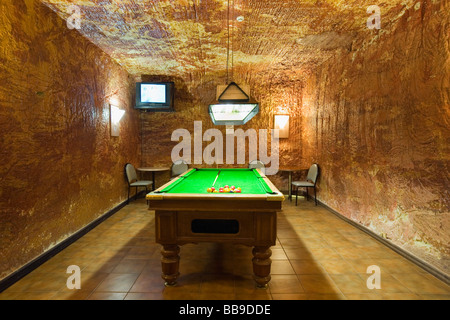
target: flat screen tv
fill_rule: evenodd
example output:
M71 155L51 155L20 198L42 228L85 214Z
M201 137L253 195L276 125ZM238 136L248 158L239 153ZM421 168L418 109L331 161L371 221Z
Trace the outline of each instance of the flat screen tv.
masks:
M164 112L174 112L174 82L137 82L136 85L136 101L135 108L147 111Z

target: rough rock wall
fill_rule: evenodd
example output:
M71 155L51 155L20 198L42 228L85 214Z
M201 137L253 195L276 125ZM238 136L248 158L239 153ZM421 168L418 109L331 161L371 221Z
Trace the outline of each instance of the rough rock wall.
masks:
M433 3L426 1L401 11L396 21L383 21L381 30L369 30L365 41L354 43L350 51L341 51L320 69L308 82L303 93L302 126L303 155L312 162L317 160L322 170L318 193L321 200L338 212L380 234L446 273L450 274L450 178L449 171L450 149L450 91L449 15L450 9L448 0Z
M0 171L0 279L5 277L117 205L126 198L127 188L123 171L125 162L139 162L139 115L132 107L133 81L125 71L100 50L74 30L68 30L66 22L37 0L16 1L2 0L0 6L0 151L1 158ZM126 113L122 121L120 137L110 137L109 102L117 103Z
M235 140L234 148L235 160L234 164L226 162L226 132L224 126L215 126L212 122L208 112L208 106L216 99L216 85L223 85L227 83L225 77L219 73L211 73L209 81L201 81L199 76L188 79L177 79L161 76L143 76L142 81L174 81L176 89L175 98L175 113L164 113L142 112L140 116L142 128L142 166L170 166L172 162L171 157L172 150L180 141L171 141L172 132L178 129L187 129L191 135L191 160L194 161L194 121L202 121L202 134L209 129L217 129L221 131L223 139L223 163L216 166L223 167L246 167L250 161L248 151L248 139L246 143L245 154L246 164L237 164L238 144ZM267 154L270 158L272 143L272 138L270 130L274 127L274 114L290 114L290 135L288 139L279 139L279 167L297 166L301 157L300 128L300 115L302 82L281 82L268 76L252 80L246 79L240 75L245 74L250 70L240 70L233 81L240 85L245 84L250 85L251 95L260 105L260 111L257 115L244 125L234 127L235 130L255 130L258 135L263 130L267 130L266 136L268 141ZM287 175L280 172L270 178L279 189L287 190ZM169 179L169 173L164 174L157 174L157 186ZM203 141L201 147L202 152L215 141ZM211 167L204 161L200 164L191 164L195 167Z

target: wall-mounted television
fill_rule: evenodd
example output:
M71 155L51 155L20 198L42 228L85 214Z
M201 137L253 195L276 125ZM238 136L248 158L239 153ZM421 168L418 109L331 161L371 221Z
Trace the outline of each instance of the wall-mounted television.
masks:
M174 82L137 82L136 85L136 101L135 108L147 111L162 112L174 112Z

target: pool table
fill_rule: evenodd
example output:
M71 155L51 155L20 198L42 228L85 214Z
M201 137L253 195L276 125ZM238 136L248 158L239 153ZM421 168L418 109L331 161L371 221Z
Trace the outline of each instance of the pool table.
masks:
M277 212L280 211L284 196L259 169L211 169L207 168L203 169L192 168L146 196L150 210L155 210L155 230L156 242L162 245L162 277L165 281L166 286L175 285L179 274L180 246L187 243L216 242L239 244L253 247L253 268L254 278L258 287L265 288L270 280L271 254L270 247L276 244L277 226ZM226 185L240 187L242 192L207 192L213 185L217 190Z

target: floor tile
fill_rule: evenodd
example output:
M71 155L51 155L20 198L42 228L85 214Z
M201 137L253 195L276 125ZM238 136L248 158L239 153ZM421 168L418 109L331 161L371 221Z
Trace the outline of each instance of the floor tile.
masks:
M340 294L340 291L329 275L325 274L302 274L297 276L298 277L303 288L306 293L334 294Z
M164 295L162 293L136 292L130 292L128 293L127 293L124 299L125 300L162 300L164 299Z
M273 300L309 300L310 296L309 294L303 293L273 293L272 296L273 296Z
M300 275L309 274L325 274L326 272L325 270L319 262L311 259L301 259L299 260L295 259L291 259L290 262L296 274Z
M444 283L362 231L340 219L323 207L315 206L313 202L300 199L298 207L286 200L278 217L278 236L272 249L271 281L266 289L257 288L253 277L252 248L247 246L216 243L187 244L180 247L180 274L176 286L166 287L161 276L161 246L155 242L154 221L154 212L148 210L144 198L130 203L90 232L11 286L0 294L0 300L315 300L450 300L450 287ZM68 265L78 265L81 270L81 290L67 289L66 281L70 275L66 273ZM372 273L367 271L370 266L379 266L381 289L369 289L367 282Z
M95 291L106 292L128 292L135 282L139 275L137 274L131 274L111 273L105 278L95 290Z
M87 300L124 300L127 293L125 292L93 292L88 298Z
M328 274L352 274L356 272L350 264L345 260L341 258L339 259L331 259L333 260L324 259L320 260L320 264L323 268Z
M336 285L343 294L364 293L371 293L373 289L372 290L368 288L366 281L361 278L358 274L331 274L330 276Z
M273 260L271 266L271 273L272 275L277 274L295 274L294 270L289 262L285 260Z
M426 275L413 273L409 274L402 274L391 274L396 279L403 285L413 292L417 294L449 294L450 287L444 284L438 280L431 277L427 277Z
M147 260L141 260L123 259L122 261L118 262L112 270L111 272L114 273L135 273L140 274L145 266L147 265Z
M269 284L270 291L272 294L281 293L303 293L304 291L296 275L272 275L272 278Z
M234 294L235 290L234 279L234 275L230 274L206 274L202 276L201 281L200 293L203 294L213 293L228 294Z
M146 272L139 275L137 277L130 287L127 291L131 292L154 293L162 292L164 289L164 281L159 274L155 274L154 272L150 273ZM131 282L132 277L129 281Z

